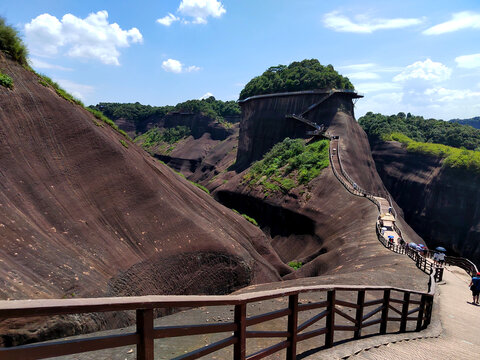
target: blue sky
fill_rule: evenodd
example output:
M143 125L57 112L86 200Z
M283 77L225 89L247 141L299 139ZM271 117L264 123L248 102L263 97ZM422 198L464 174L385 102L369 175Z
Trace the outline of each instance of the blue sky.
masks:
M366 95L356 105L357 118L368 111L390 114L402 111L424 116L447 119L480 116L480 1L451 1L376 1L260 0L208 0L120 1L16 0L0 2L0 14L19 30L29 47L32 66L39 72L47 74L87 104L95 104L99 102L138 102L154 105L173 104L210 94L221 100L236 100L244 84L271 66L309 58L317 58L324 65L331 64L341 73L349 77L357 89Z

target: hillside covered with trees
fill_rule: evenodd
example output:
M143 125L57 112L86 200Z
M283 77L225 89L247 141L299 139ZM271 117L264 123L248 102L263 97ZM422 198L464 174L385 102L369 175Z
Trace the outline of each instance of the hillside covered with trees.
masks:
M365 131L370 139L375 140L388 140L392 133L400 133L417 142L440 144L453 147L460 148L464 147L469 150L480 150L480 130L474 128L469 126L465 126L458 123L432 119L425 119L421 116L415 116L401 112L396 115L392 115L388 116L377 113L368 112L365 116L359 118L359 123Z
M468 125L473 127L477 129L480 129L480 116L476 116L478 117L475 117L467 119L453 119L449 121L451 122L458 123L464 125Z
M347 89L353 90L354 87L348 78L341 75L336 71L332 65L323 66L317 59L306 60L299 62L293 62L289 65L279 65L268 68L263 74L254 78L248 82L240 94L240 100L257 95L273 93L288 92L328 88Z
M447 122L442 120L426 119L420 116L414 116L410 114L399 113L395 115L387 116L370 112L358 120L372 142L387 141L397 141L403 144L408 152L434 156L443 159L443 165L452 168L463 169L480 174L480 130L453 122Z
M100 103L96 105L91 105L90 108L100 111L108 117L114 120L122 118L131 120L135 123L139 123L151 117L162 117L172 111L187 112L208 116L222 123L225 117L240 115L240 108L235 101L225 101L217 100L212 95L208 98L199 100L189 100L173 106L168 105L164 106L159 106L143 105L138 102L134 103Z

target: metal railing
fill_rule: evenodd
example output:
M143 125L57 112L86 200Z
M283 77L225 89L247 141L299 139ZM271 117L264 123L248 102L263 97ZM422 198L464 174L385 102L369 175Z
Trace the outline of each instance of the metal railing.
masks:
M413 321L413 330L419 331L428 326L431 320L434 288L427 293L386 286L315 286L297 287L237 295L211 296L152 296L121 298L69 299L49 300L20 300L0 302L0 319L23 318L58 315L131 310L136 310L136 331L124 334L27 345L0 349L1 360L37 359L74 354L131 345L136 345L138 360L153 360L155 356L166 355L154 353L154 340L159 339L217 333L229 333L224 339L181 356L175 359L196 359L227 347L233 346L233 360L257 360L286 348L286 360L295 360L297 353L297 344L302 341L324 335L323 348L335 346L335 333L343 332L342 341L362 338L362 329L369 329L368 336L386 334L388 326L389 332L407 332L407 324ZM229 323L154 327L154 309L207 307L219 305L230 305L234 307L234 321ZM276 298L288 297L288 307L256 316L247 316L247 304ZM249 355L246 354L247 340L252 338L284 338L280 342ZM285 328L274 331L249 330L248 327L287 316L287 324ZM313 292L322 293L322 301L307 303L299 303L299 295ZM303 322L299 323L299 313L308 310L319 310L318 314ZM366 301L366 292L372 298L377 291L382 293L381 297ZM345 293L356 302L341 300L339 295ZM345 308L355 309L355 315L350 316L345 312ZM348 321L349 325L339 324L340 319ZM379 325L378 331L370 327ZM310 327L317 323L316 329ZM418 301L412 298L418 295Z

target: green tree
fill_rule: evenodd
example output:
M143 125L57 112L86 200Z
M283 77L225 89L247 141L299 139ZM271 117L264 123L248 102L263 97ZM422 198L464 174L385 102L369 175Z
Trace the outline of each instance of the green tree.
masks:
M249 81L240 94L240 99L244 99L248 97L262 94L308 90L330 88L354 90L354 87L348 78L341 75L336 71L332 65L323 66L316 58L299 62L294 62L289 65L279 65L268 68L262 75L256 77Z

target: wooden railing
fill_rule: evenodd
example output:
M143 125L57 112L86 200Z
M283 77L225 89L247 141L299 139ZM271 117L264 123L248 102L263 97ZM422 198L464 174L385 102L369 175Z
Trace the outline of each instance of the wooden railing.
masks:
M381 210L381 205L376 198L376 196L369 193L357 185L357 186L354 185L355 183L344 169L342 164L339 152L339 143L337 140L336 145L336 153L337 154L333 155L329 147L330 160L333 172L337 179L341 182L345 189L355 196L364 197L366 198L375 204L380 212ZM336 169L333 158L335 155L338 159L340 174Z
M396 253L401 254L405 254L411 258L415 263L417 267L425 273L429 275L433 275L433 279L435 282L439 282L443 280L443 274L444 268L441 266L436 266L427 259L429 257L427 253L426 256L422 256L418 251L408 247L406 243L403 245L396 244L388 242L381 233L381 229L379 224L377 222L376 230L379 241L387 248ZM431 284L429 284L430 289Z
M317 286L299 287L258 292L240 295L210 296L154 296L119 298L110 298L0 301L0 319L4 319L131 310L136 310L136 331L124 334L35 344L0 349L1 360L37 359L74 354L131 345L136 345L138 360L153 360L155 355L162 356L166 354L154 354L154 340L184 336L218 333L228 333L224 339L181 356L175 359L196 359L227 347L233 346L233 360L257 360L286 348L286 360L295 360L297 353L297 344L302 341L323 335L323 342L317 345L329 348L336 344L336 332L343 332L342 341L362 338L362 331L368 329L368 336L390 332L418 331L428 326L431 320L434 289L427 293L385 286ZM154 327L154 309L207 307L219 305L230 305L234 307L234 321L228 323ZM247 309L248 303L288 297L288 306L282 309L254 316L248 316ZM246 354L247 340L252 338L284 338L279 343L249 355ZM248 327L283 317L288 317L286 328L270 331L251 331ZM319 293L319 302L299 303L299 294ZM318 314L303 322L299 323L299 313L318 310ZM344 308L355 309L355 315L348 315ZM310 329L314 324L318 324L314 330Z
M446 256L445 258L445 262L446 264L459 267L466 271L470 276L474 276L478 273L478 269L476 265L468 259L464 258L450 256Z

